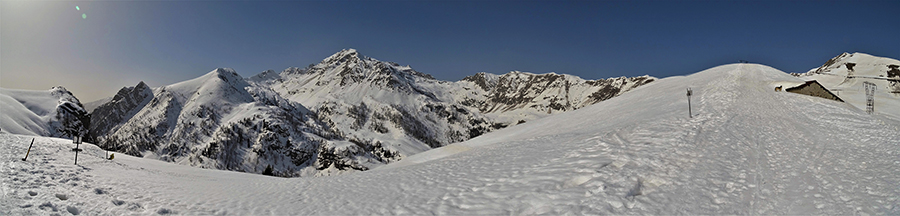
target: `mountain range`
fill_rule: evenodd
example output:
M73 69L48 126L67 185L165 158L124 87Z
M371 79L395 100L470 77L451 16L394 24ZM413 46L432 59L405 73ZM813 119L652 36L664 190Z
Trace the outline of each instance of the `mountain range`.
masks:
M45 91L0 89L4 106L2 132L59 137L85 136L86 141L117 152L192 166L290 177L327 175L376 168L428 150L468 140L499 129L528 122L554 114L578 109L609 99L656 80L649 76L585 80L575 76L555 73L539 74L515 71L500 75L481 72L454 82L439 80L409 67L364 56L352 49L345 49L304 68L291 67L280 72L266 71L245 79L229 68L219 68L197 78L161 87L151 87L142 82L120 90L113 97L82 105L74 95L61 86ZM805 73L792 73L803 80L816 80L850 104L862 110L866 105L863 83L870 82L880 88L875 95L875 112L900 117L900 111L890 108L900 106L900 61L858 53L844 53ZM801 83L778 83L778 85L797 85Z
M611 98L657 79L649 76L585 80L576 76L561 74L535 74L516 71L501 75L478 73L455 82L439 80L409 67L364 56L353 49L345 49L305 68L287 68L281 72L267 71L245 79L231 69L220 68L194 79L166 86L152 88L141 82L134 86L122 88L114 97L96 102L91 112L91 122L86 140L104 148L132 155L200 167L285 176L305 176L328 175L354 170L366 170L384 165L424 151L473 138L492 131L558 113L577 109Z

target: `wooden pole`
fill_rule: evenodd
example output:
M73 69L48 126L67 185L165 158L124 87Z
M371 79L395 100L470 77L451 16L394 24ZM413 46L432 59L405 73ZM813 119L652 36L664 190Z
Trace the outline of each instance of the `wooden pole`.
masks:
M30 153L30 151L32 147L34 142L34 138L33 138L29 147L27 151L26 155L22 160L22 161L26 161L27 158Z

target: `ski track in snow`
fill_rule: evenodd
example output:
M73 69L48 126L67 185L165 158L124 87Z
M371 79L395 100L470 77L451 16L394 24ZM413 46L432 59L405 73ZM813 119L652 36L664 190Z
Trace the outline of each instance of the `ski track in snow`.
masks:
M27 163L20 160L32 136L0 135L2 194L0 214L45 214L49 213L99 215L148 214L201 214L224 215L294 214L335 215L378 214L437 214L442 215L505 214L522 215L545 214L717 214L772 215L818 214L835 215L900 214L900 176L899 123L893 120L870 115L847 104L787 92L772 92L769 83L790 78L787 74L771 73L767 67L742 64L721 66L690 76L664 79L637 90L599 105L561 114L488 134L465 143L493 142L495 137L508 138L437 159L410 165L328 177L287 179L224 171L193 168L117 154L113 161L102 159L104 152L90 144L82 145L85 151L79 155L79 166L72 165L71 140L38 137ZM683 90L687 83L695 90L694 118L685 118L687 103L682 92L674 99L650 95ZM442 149L464 147L452 145Z

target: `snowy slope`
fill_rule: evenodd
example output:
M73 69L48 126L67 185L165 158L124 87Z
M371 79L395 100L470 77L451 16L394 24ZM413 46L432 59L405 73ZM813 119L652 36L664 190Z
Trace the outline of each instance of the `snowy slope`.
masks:
M0 134L0 192L0 215L69 213L92 215L155 214L278 215L301 214L326 215L395 214L469 215L474 214L643 214L666 215L676 214L831 215L900 215L900 142L900 122L880 114L870 115L849 104L804 95L771 91L777 83L803 81L765 65L733 64L713 68L688 76L666 78L591 106L513 126L460 143L432 150L375 170L315 178L277 178L216 170L205 170L122 155L111 161L102 160L104 152L88 144L77 166L72 165L71 145L68 140L38 138L28 162L19 161L31 136ZM694 89L694 118L687 118L686 86Z
M81 103L73 94L61 86L56 86L47 91L6 89L0 88L0 132L6 133L61 137L70 137L76 133L66 128L75 129L79 128L84 129L85 125L82 120L87 122L89 118Z
M844 53L833 58L820 67L812 69L806 73L794 74L805 80L816 80L824 86L835 93L845 101L861 109L866 110L866 96L864 82L870 82L876 84L875 99L875 112L889 115L896 118L900 118L900 60L874 56L863 53Z

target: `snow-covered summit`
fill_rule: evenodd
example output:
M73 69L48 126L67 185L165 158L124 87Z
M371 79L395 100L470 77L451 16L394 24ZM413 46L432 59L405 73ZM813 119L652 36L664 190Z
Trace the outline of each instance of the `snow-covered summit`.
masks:
M252 101L252 97L243 89L250 85L239 75L233 69L227 68L218 68L204 75L194 79L173 84L164 88L164 90L172 92L191 101L181 101L186 103L187 102L201 100L200 103L215 103L228 102L239 103Z
M351 49L344 49L326 58L321 62L325 63L326 62L330 64L337 64L345 62L351 61L354 59L359 59L360 57L359 53L354 49L350 48Z

